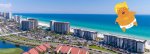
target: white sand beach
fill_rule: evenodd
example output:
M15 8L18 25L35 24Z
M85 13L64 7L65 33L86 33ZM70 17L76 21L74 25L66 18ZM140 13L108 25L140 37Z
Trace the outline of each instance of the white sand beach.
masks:
M38 22L38 25L43 26L49 27L49 24L42 22Z
M104 36L102 35L106 34L111 33L109 34L116 35L125 36L129 36L133 38L136 38L138 36L129 35L121 34L109 32L107 31L108 32L104 31L102 31L100 32L99 30L98 33L99 31L98 36L100 38L104 38ZM39 21L38 20L38 25L43 26L50 27L50 24L45 22ZM75 32L73 31L74 29L75 28L79 28L81 27L71 26L70 31L71 32ZM96 31L98 30L96 30L87 28L80 28L83 29L95 31ZM140 37L138 38L136 39L144 39ZM27 19L22 19L21 17L21 20L25 20Z

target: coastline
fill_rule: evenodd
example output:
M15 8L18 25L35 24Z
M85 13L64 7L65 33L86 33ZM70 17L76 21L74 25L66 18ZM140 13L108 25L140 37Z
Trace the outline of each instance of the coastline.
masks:
M97 31L98 33L98 37L100 38L104 38L103 34L104 36L104 34L108 34L120 36L124 37L137 39L142 40L147 40L145 45L147 49L150 49L150 45L149 47L150 43L150 40L146 38L140 36L140 37L135 35L131 35L121 34L111 32L105 31L101 31L103 30L99 31L92 29L82 27L72 26L71 25L70 32L74 32L73 31L74 28L78 28L88 30ZM39 25L49 27L49 24L48 23L39 21Z
M119 34L114 32L110 32L101 30L98 30L87 28L75 26L71 26L70 31L70 32L74 32L73 31L74 28L78 28L87 30L96 31L98 32L98 37L103 38L104 36L102 35L107 34L109 34L121 36L126 36L126 37L139 39L146 40L150 40L147 38L141 37L134 35L121 34L119 32ZM41 26L44 26L49 27L49 24L45 22L40 21L37 23Z
M41 21L38 21L38 25L43 26L49 27L49 24L46 23Z
M126 36L130 38L130 37L133 38L139 39L150 40L150 38L146 38L146 36L141 36L129 34L124 34L110 31L106 31L102 30L92 29L90 28L77 26L71 25L70 31L71 31L72 33L74 28L78 28L88 30L97 31L98 33L98 37L103 38L104 37L103 34L110 34L115 35ZM49 27L49 22L40 21L39 19L38 23L39 25ZM24 20L26 18L21 18L21 20Z
M43 26L50 27L48 23L40 21L38 21L38 25ZM70 32L74 32L73 29L77 28L81 28L76 26L71 26L70 31ZM103 38L103 35L100 33L98 33L98 37ZM91 30L91 29L85 29L87 30ZM94 30L92 30L92 31L96 31ZM81 29L83 29L82 27Z

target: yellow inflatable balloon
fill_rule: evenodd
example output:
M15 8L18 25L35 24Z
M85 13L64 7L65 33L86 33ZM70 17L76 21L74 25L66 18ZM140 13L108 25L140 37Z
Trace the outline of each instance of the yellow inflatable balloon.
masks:
M122 2L117 4L116 3L115 9L114 9L117 14L119 13L117 11L118 9L123 7L128 8L127 3L126 2Z
M116 21L119 25L123 32L127 31L125 30L128 29L134 26L134 25L137 26L137 24L136 19L134 15L135 15L135 12L131 11L129 11L128 6L126 3L127 2L123 2L116 4L115 8L115 12L116 12L118 16L116 20Z

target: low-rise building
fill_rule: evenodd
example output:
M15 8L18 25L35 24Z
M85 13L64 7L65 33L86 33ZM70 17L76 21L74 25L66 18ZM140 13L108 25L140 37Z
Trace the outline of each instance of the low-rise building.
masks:
M27 52L22 53L24 54L43 54L48 51L49 51L49 50L51 47L49 43L45 43L43 44L42 44L38 46L36 46L36 47L31 49Z
M57 46L55 50L55 53L68 54L89 54L88 50L81 48L71 46L62 44L61 44L57 45Z

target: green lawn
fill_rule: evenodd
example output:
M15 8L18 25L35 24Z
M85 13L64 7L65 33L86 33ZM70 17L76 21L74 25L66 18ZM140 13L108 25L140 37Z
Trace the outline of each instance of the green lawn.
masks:
M92 45L90 46L89 47L89 48L94 49L100 50L101 51L108 52L114 54L118 54L116 52L109 50L106 49L102 47L94 46L96 45Z
M20 54L24 51L22 49L18 48L9 48L7 49L0 49L0 54Z

